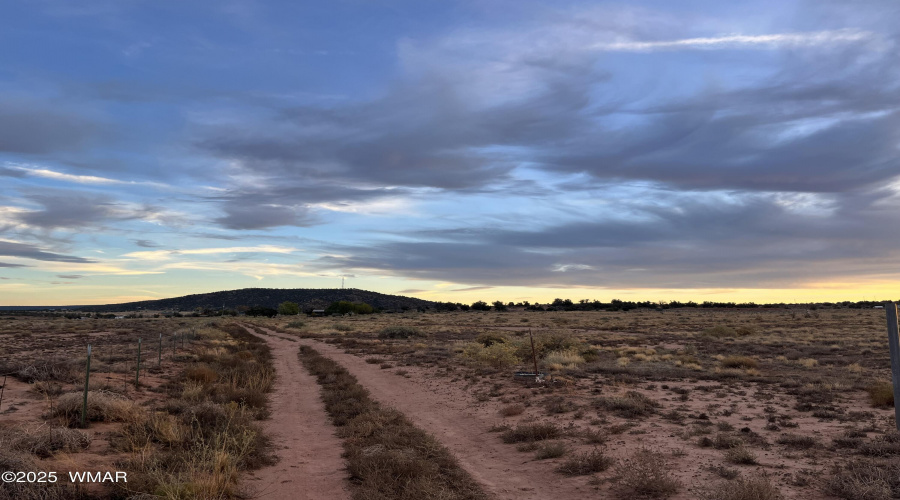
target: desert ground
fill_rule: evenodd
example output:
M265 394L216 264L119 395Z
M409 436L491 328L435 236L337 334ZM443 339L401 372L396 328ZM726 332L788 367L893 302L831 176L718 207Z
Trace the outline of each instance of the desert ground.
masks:
M340 317L67 319L60 317L11 316L0 319L0 372L7 375L0 411L0 470L128 471L128 483L72 485L66 476L54 484L0 484L0 498L352 498L356 499L423 498L571 499L580 498L762 499L900 499L900 438L894 422L884 310L812 308L732 309L686 309L578 312L512 311L377 314ZM80 424L87 344L93 344L87 426ZM514 377L515 371L532 371L535 360L545 377L539 381ZM136 384L137 338L142 340L142 370Z

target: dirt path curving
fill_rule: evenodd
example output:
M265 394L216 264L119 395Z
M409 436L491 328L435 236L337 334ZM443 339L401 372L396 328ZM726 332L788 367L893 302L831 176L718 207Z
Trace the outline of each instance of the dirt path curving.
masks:
M272 417L263 423L264 430L272 436L279 462L273 466L254 471L242 484L253 497L268 500L338 500L350 498L344 461L341 457L342 443L335 435L321 400L317 381L302 366L298 358L299 343L280 337L258 335L267 341L272 350L277 377L275 388L271 396Z
M346 353L339 348L310 339L300 339L299 343L312 347L322 354L341 364L369 390L373 398L404 413L415 425L433 435L452 452L465 470L491 494L499 499L522 500L559 500L580 499L595 493L584 478L566 478L553 472L551 467L530 460L510 445L503 444L496 434L487 431L497 421L488 421L471 409L467 394L460 388L432 381L409 379L382 369L376 364L366 363L362 358Z

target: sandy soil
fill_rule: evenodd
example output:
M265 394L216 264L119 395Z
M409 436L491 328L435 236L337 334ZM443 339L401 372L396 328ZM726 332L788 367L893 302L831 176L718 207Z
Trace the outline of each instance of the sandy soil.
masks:
M469 396L459 388L409 379L367 363L361 358L347 353L335 347L309 339L303 339L299 342L311 346L324 355L340 363L370 391L373 398L404 413L417 427L431 433L454 454L464 469L490 493L499 499L540 500L552 499L559 500L583 498L594 490L587 483L587 478L565 478L544 465L533 461L515 450L514 446L505 445L488 429L497 422L497 418L486 419L481 413L472 410Z
M271 396L271 418L264 422L264 428L272 437L277 449L278 464L252 472L243 485L253 497L269 500L291 499L310 500L337 500L350 498L345 469L341 455L342 445L329 421L319 394L319 387L315 379L302 367L298 358L298 343L281 337L267 336L266 340L272 349L277 376L275 388Z

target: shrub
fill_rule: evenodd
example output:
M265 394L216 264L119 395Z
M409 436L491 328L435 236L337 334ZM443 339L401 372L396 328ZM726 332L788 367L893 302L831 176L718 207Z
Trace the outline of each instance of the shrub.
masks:
M374 308L368 304L359 302L341 301L331 303L325 310L324 314L328 315L337 314L346 314L350 313L359 314L370 314L374 313Z
M717 325L717 326L705 329L701 332L701 336L708 337L722 338L725 337L735 337L738 335L737 331L733 328L726 326L721 325Z
M7 428L0 438L0 442L5 447L18 451L28 452L41 458L48 458L58 451L67 452L76 452L88 447L92 440L91 436L81 431L60 427L53 428L39 428L30 430Z
M538 423L534 424L522 424L501 434L501 438L504 443L530 442L556 438L562 435L561 429L552 423Z
M305 322L301 321L292 321L286 324L286 328L301 329L305 327Z
M509 417L519 415L523 413L525 409L523 405L519 404L514 404L503 407L499 411L500 415L505 417Z
M866 389L871 399L873 406L878 407L894 407L894 401L893 384L890 382L880 382L870 386Z
M585 360L577 350L569 348L569 349L549 352L544 359L544 363L549 366L557 365L562 367L573 368L581 364L585 363Z
M333 326L334 329L338 331L345 332L353 331L354 329L355 328L351 325L346 324L342 323L335 323Z
M722 368L755 369L758 367L758 361L752 357L744 356L727 356L720 361Z
M185 372L185 377L189 380L201 383L202 384L209 384L216 381L219 377L218 373L209 367L207 366L198 366L196 367L188 368Z
M725 456L728 461L732 463L746 465L754 465L758 463L755 455L750 450L743 446L737 446L731 448L726 451Z
M87 421L114 422L121 422L130 420L139 412L139 408L131 401L119 395L105 391L88 391ZM80 421L83 404L83 392L74 392L61 395L54 410L54 416L60 416L66 419L70 426L76 426Z
M825 482L825 488L828 493L846 500L889 500L897 497L892 493L900 491L900 464L893 462L887 463L858 459L839 466L835 466Z
M771 484L767 477L763 476L736 479L734 480L725 482L714 488L700 492L701 498L705 500L781 500L784 498L776 487Z
M516 350L514 346L506 343L495 343L487 347L477 342L467 343L463 350L462 356L477 365L495 368L504 368L518 364L520 360L516 355Z
M567 451L566 444L559 442L545 444L539 447L535 456L536 460L541 460L562 457Z
M609 410L624 418L632 418L648 416L656 411L656 408L660 406L659 403L640 393L635 391L628 391L624 396L610 397L603 397L596 399L593 406Z
M809 449L819 447L820 445L819 441L815 438L810 436L803 436L792 434L785 434L778 438L776 442L778 443L794 449Z
M485 332L478 335L475 340L481 344L485 347L489 347L495 344L500 344L507 343L509 339L507 336L501 333L493 332Z
M390 326L384 328L380 331L378 336L381 338L398 338L421 337L425 335L417 328L408 326Z
M569 476L587 475L607 470L614 463L614 459L605 455L604 451L595 448L594 450L573 456L560 465L556 470L559 473Z
M616 469L619 487L631 498L636 496L654 498L663 498L673 495L681 488L681 483L670 474L663 454L658 451L642 448L634 453L630 458L622 462Z

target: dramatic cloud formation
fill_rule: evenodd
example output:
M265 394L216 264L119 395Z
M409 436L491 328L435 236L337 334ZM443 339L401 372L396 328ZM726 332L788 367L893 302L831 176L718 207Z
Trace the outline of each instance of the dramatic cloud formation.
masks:
M342 275L354 286L448 300L497 293L499 298L540 297L569 287L599 298L645 290L755 289L770 299L792 300L806 291L827 288L860 298L893 279L900 233L890 230L900 204L900 42L900 4L888 1L841 2L653 3L543 5L527 2L420 4L404 1L391 10L373 5L319 9L289 1L231 7L211 1L172 6L107 2L78 4L54 0L40 3L14 2L7 17L31 30L5 33L6 44L29 49L0 55L0 250L2 274L30 283L38 295L48 278L79 279L98 288L80 302L113 300L102 291L110 275L157 296L244 286L338 286Z

